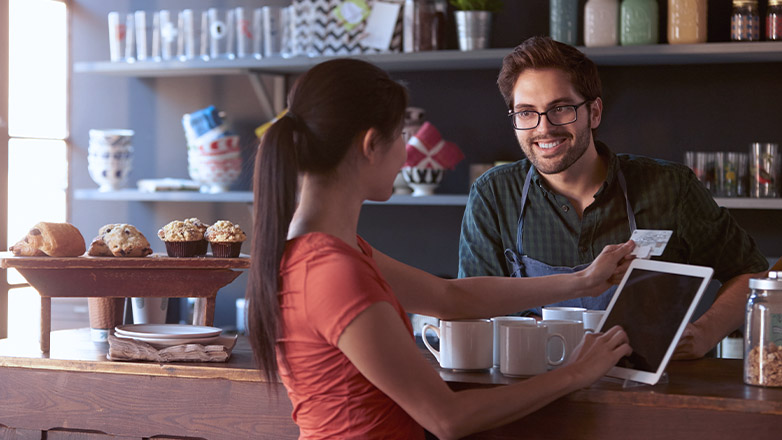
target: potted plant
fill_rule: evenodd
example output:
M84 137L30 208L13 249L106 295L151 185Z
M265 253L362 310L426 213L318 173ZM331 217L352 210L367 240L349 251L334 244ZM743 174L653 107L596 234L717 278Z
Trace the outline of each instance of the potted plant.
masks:
M450 0L450 4L457 10L454 11L457 27L457 33L460 50L465 51L488 48L491 31L491 21L492 13L499 11L503 5L503 0Z

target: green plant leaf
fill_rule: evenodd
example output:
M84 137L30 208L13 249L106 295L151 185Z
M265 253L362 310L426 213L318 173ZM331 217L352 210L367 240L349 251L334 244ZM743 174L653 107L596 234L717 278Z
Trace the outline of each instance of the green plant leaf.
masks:
M450 4L458 10L472 11L484 11L497 12L503 8L503 0L450 0Z

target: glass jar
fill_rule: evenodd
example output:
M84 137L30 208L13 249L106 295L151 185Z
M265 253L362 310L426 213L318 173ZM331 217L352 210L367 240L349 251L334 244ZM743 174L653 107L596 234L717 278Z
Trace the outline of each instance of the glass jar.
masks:
M744 382L749 385L755 385L769 387L777 387L782 386L782 272L771 271L766 278L753 278L748 282L751 292L747 303L744 336Z
M759 19L758 4L757 0L733 0L732 6L731 25L731 40L736 41L759 41Z
M668 0L668 25L667 30L668 42L671 44L686 44L703 43L707 41L707 0Z
M623 0L621 4L620 13L620 39L621 45L657 44L658 40L658 23L659 19L658 6L656 0Z
M550 0L550 37L555 40L563 43L575 46L577 43L577 31L579 4L579 0Z
M766 18L766 39L772 41L782 40L782 0L769 0Z
M588 0L584 9L584 43L586 47L609 46L613 46L618 44L619 40L618 34L619 4L619 0Z

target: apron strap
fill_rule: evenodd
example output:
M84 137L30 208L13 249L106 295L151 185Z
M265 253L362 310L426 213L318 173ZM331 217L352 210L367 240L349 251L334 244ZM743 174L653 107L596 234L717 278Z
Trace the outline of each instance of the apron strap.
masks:
M517 224L517 249L518 255L524 255L522 239L523 229L524 210L527 199L530 184L532 175L534 168L531 166L527 173L523 187L522 192L520 203L520 211L519 218Z
M630 230L631 235L636 229L636 222L635 218L629 199L627 192L627 186L626 182L625 177L620 167L618 170L618 178L620 186L624 194Z

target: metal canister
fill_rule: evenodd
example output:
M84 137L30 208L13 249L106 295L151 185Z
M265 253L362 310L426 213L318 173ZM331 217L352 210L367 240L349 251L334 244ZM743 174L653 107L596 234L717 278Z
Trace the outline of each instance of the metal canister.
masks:
M754 385L768 387L782 387L782 272L771 271L766 278L752 278L749 282L751 293L747 303L744 336L744 382L749 385Z

